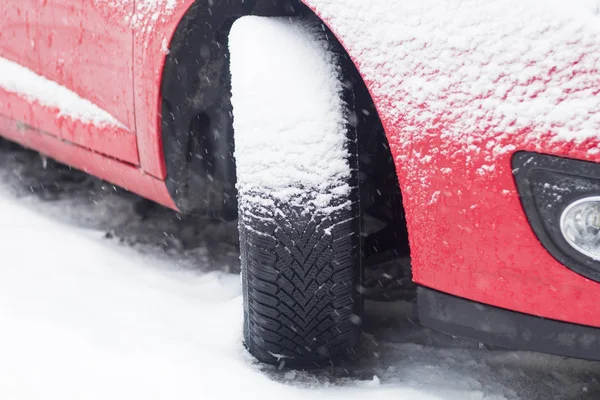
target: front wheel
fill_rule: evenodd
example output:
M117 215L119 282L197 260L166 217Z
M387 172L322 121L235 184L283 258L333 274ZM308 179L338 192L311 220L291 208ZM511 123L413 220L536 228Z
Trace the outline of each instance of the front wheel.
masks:
M234 23L229 36L230 61L238 199L238 208L244 305L244 341L251 354L263 362L293 366L319 366L352 354L360 339L361 298L357 290L360 276L359 217L356 142L352 126L348 122L352 106L344 101L345 87L334 49L320 25L286 18L243 17Z

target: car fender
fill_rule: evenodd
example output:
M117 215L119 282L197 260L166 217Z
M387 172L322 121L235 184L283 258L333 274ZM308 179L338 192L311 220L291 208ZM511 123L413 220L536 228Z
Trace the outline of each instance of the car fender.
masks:
M516 151L531 151L596 162L600 162L600 14L589 1L567 6L558 1L468 1L458 4L450 0L430 0L419 2L388 0L305 0L308 4L332 30L354 60L365 80L380 114L395 160L407 217L413 273L416 282L434 289L491 305L560 320L600 326L600 286L566 268L552 257L540 243L530 227L520 201L512 171L511 160Z

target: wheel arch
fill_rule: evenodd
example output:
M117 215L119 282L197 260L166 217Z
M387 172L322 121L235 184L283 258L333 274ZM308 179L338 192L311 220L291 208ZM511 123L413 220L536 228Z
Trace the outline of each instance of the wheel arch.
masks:
M213 3L212 7L207 7L207 1L188 1L186 10L180 14L179 21L173 26L168 45L168 52L164 58L164 66L161 72L159 107L161 111L161 128L158 137L161 143L161 158L164 165L166 182L170 194L180 210L184 212L192 212L207 205L212 215L218 217L233 218L233 213L236 208L234 182L226 179L235 179L234 172L228 162L233 159L230 148L231 135L220 133L211 137L206 115L196 118L199 109L195 94L198 89L197 83L190 85L190 77L198 72L198 59L202 59L202 53L212 50L202 46L192 47L197 38L206 39L206 31L197 27L209 27L214 34L224 27L226 31L220 33L220 40L225 40L228 29L236 18L246 15L270 15L311 16L323 23L338 40L345 53L347 67L354 70L356 80L360 80L362 96L368 96L368 105L377 116L379 121L383 123L376 100L369 89L369 84L360 72L360 65L336 34L336 27L328 24L326 18L321 18L318 10L308 6L306 0L288 0L284 1L270 0L228 0ZM195 119L196 127L206 131L198 137L192 137L195 133L184 126L168 126L174 107L179 107L176 111L190 120ZM217 149L217 153L194 160L189 148L190 143L196 152L205 152ZM389 147L390 143L388 135L383 135L384 144ZM221 86L229 89L227 79L221 79ZM219 20L223 26L217 28L214 22ZM395 178L398 183L398 173L394 165ZM174 104L185 104L184 109Z

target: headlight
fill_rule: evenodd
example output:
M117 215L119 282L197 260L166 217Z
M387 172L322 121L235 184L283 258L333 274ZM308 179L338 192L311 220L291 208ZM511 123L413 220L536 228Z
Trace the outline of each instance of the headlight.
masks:
M512 160L513 172L523 207L532 228L541 243L553 257L566 267L590 279L600 282L600 164L596 163L530 152L516 152Z
M571 203L562 213L560 221L560 226L561 232L566 241L576 250L592 259L600 261L600 197L588 197Z

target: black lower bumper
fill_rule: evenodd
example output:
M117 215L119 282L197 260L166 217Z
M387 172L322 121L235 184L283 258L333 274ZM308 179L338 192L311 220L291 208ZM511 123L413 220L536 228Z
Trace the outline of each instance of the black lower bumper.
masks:
M511 349L532 351L585 359L600 360L600 328L596 328L537 317L490 306L446 294L426 288L420 287L418 291L418 301L419 317L422 324L433 329L456 336L474 339L482 343Z

